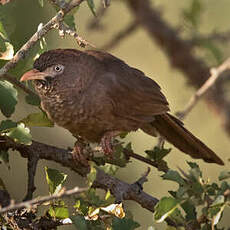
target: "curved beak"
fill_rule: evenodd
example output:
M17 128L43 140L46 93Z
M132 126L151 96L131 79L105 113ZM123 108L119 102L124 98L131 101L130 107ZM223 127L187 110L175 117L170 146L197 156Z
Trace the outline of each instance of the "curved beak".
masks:
M23 74L23 75L20 79L21 83L22 81L35 80L45 80L45 78L47 75L46 73L38 71L39 70L33 69L29 71Z

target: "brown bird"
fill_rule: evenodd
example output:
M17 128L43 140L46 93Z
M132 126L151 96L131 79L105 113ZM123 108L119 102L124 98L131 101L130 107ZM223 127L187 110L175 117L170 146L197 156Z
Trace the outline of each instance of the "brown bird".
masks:
M128 65L123 61L109 54L104 52L88 50L83 52L75 49L56 49L44 53L34 62L34 69L27 72L21 77L21 81L33 80L35 88L41 99L41 105L43 109L56 124L65 128L71 132L76 138L80 137L87 141L94 142L101 142L105 152L111 152L110 144L112 138L124 132L134 131L140 128L145 132L153 136L158 133L180 150L194 158L200 158L207 162L223 165L223 161L210 149L183 126L182 122L168 113L169 109L167 100L162 93L159 85L139 70Z

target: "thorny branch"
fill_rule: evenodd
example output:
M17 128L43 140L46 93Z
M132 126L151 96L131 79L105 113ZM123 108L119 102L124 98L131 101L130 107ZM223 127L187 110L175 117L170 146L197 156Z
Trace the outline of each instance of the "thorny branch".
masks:
M76 195L84 192L88 190L88 188L84 188L74 187L73 189L67 190L62 190L60 193L47 196L45 196L37 198L19 203L15 204L10 204L10 205L3 208L0 208L0 214L4 213L18 209L25 208L31 208L46 202L48 201L55 200L61 198L67 197L72 195Z
M39 159L44 159L54 161L62 165L71 169L76 172L80 175L84 177L89 173L90 169L89 167L85 167L73 160L73 156L70 151L53 146L33 141L31 145L24 145L13 142L10 138L1 137L0 144L0 150L12 149L16 150L20 152L21 156L28 159L30 155L39 156ZM112 176L105 173L101 170L97 168L97 174L96 179L94 182L94 187L100 188L107 191L109 189L114 196L117 197L123 192L123 200L133 200L140 204L142 207L147 209L152 212L154 211L154 207L159 200L155 198L142 191L138 192L134 191L130 189L130 184L122 181Z
M0 70L0 78L1 78L11 69L15 67L15 66L20 60L25 58L29 51L37 42L39 40L45 35L52 29L53 29L55 24L62 21L65 15L75 7L80 5L84 0L72 0L69 4L65 5L67 6L61 10L48 22L43 26L26 42L18 51L11 60L4 65Z

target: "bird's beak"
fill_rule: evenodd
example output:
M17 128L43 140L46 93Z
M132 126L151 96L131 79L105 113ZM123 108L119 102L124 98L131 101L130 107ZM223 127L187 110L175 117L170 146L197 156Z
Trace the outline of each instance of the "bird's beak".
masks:
M21 83L22 81L35 80L45 80L45 78L47 75L47 73L41 72L35 69L33 69L29 71L23 74L23 75L20 79Z

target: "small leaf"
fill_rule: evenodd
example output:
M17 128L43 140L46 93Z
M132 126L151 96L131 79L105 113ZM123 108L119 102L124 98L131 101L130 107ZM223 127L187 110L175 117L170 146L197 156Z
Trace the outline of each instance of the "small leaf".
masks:
M161 177L165 180L170 180L176 182L180 185L184 185L185 184L184 180L178 172L173 170L170 170Z
M125 217L125 213L122 206L122 203L118 204L112 204L106 207L101 207L101 211L102 210L110 214L112 214L119 218L121 218L121 219Z
M1 150L0 153L0 162L1 162L5 163L8 169L10 169L9 162L9 153L6 151Z
M219 177L218 178L220 181L223 180L230 178L230 171L221 171Z
M17 127L17 123L12 121L13 120L3 120L0 124L0 132L5 132L12 128Z
M170 153L171 149L170 147L170 149L160 148L156 146L155 146L153 150L147 150L145 151L150 158L151 159L153 159L155 161L161 161L164 157Z
M44 0L38 0L40 6L43 7L44 5Z
M25 118L22 120L20 121L22 122L28 127L53 127L54 125L54 123L50 120L49 119L45 113L43 112L37 112L39 113L34 113L30 114Z
M64 21L71 29L76 30L75 19L73 14L68 14L64 17Z
M94 16L96 16L95 6L94 1L95 0L87 0L87 3L90 9Z
M17 103L17 91L13 86L12 84L7 81L0 81L0 99L1 97L0 104L0 109L2 112L6 117L10 117L11 115L15 110L15 106Z
M5 44L6 50L2 52L0 52L0 59L5 60L11 60L13 58L14 54L14 47L9 42L5 42Z
M18 142L22 144L29 145L32 143L32 136L31 136L29 128L25 127L26 126L22 123L21 123L16 126L18 127L13 128L7 133L5 134L14 140L16 142Z
M211 207L218 205L220 205L224 203L225 199L226 198L222 195L219 195L212 204Z
M6 48L5 39L2 38L1 33L0 35L0 52L2 52L6 51Z
M89 186L91 186L96 178L97 171L94 166L91 165L91 167L90 171L87 175L87 179L89 184Z
M69 218L72 220L72 221L77 230L88 230L87 223L87 222L84 217L85 216L76 215L78 216L73 216Z
M186 213L186 221L196 220L196 216L197 214L196 209L193 203L189 200L186 201L181 204L181 206Z
M217 213L213 216L212 221L212 226L214 230L214 226L217 225L221 218L223 210L224 210L225 206L226 205L222 205L219 209Z
M64 219L69 217L69 213L68 208L64 207L65 206L55 207L51 206L48 211L48 212L50 215L50 216L60 219Z
M31 105L38 106L40 105L40 98L38 96L32 95L27 95L25 98L26 102Z
M50 169L52 168L45 167L46 177L47 182L49 186L49 190L50 194L56 194L61 191L62 186L66 179L67 178L67 174L62 173L55 169Z
M178 206L180 202L177 200L171 197L163 197L157 204L155 208L154 216L156 221L159 223L164 221L168 216L173 213L173 212Z
M126 218L120 219L116 217L114 219L113 217L112 225L112 229L115 230L120 230L124 229L125 230L132 230L137 228L140 227L140 224L129 218L130 219Z

